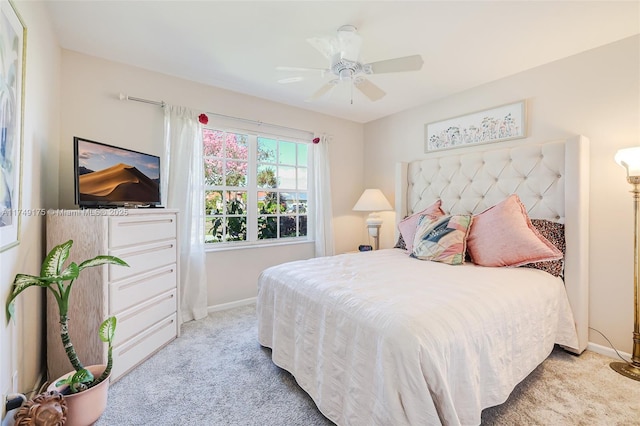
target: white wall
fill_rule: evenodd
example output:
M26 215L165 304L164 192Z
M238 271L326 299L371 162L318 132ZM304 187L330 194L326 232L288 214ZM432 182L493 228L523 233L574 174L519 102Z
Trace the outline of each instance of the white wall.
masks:
M60 51L48 19L47 11L42 3L16 1L16 6L27 27L27 44L23 158L22 165L22 209L35 209L56 207L58 187L57 177L58 171L59 99ZM44 218L23 216L20 229L20 245L0 253L0 298L2 307L0 317L0 390L3 396L12 388L11 377L16 370L18 374L18 382L14 387L21 392L28 392L35 386L43 364L42 313L44 306L42 302L42 292L34 288L24 292L17 301L17 322L7 325L4 309L13 279L17 273L38 274L43 257ZM4 412L4 397L1 408Z
M362 190L363 172L362 156L363 142L363 125L204 85L70 51L62 50L62 121L60 154L60 206L73 209L73 137L77 136L158 155L162 155L163 127L163 111L160 107L137 102L124 102L117 99L120 92L136 97L154 100L163 100L169 104L180 105L204 112L209 112L332 135L330 149L332 198L336 252L352 251L360 242L363 217L350 211ZM212 306L257 296L256 284L258 273L268 266L286 261L313 257L314 251L312 243L212 252L207 253L208 304Z
M393 199L394 163L424 157L424 124L524 99L528 108L528 141L537 142L562 139L579 134L586 136L591 141L590 254L590 326L606 334L619 349L631 352L633 323L633 206L623 169L613 162L617 149L640 145L640 36L635 36L460 93L456 95L366 124L364 136L365 186L380 186L389 199ZM383 232L382 246L393 246L393 217L388 215ZM592 332L589 341L607 346L599 335Z

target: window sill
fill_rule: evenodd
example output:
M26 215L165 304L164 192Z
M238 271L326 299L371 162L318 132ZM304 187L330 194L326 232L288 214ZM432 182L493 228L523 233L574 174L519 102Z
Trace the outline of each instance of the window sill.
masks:
M214 246L208 245L205 244L205 252L210 252L229 251L236 250L259 249L273 247L284 246L297 245L310 244L314 244L314 240L289 240L282 242L258 243L239 243L237 244L233 243L227 244L223 243L219 243Z

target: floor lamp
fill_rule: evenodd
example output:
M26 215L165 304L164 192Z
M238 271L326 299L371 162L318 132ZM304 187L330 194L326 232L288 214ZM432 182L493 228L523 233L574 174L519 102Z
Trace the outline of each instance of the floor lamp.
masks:
M632 191L634 202L634 233L635 237L634 244L634 323L633 340L632 357L630 362L614 362L610 364L611 368L624 376L635 380L640 381L640 327L639 296L640 290L639 286L640 272L639 254L640 244L640 147L619 150L615 157L615 161L626 169L627 173L627 180L633 187Z
M379 234L382 220L377 212L392 210L392 207L381 191L378 189L365 189L365 190L353 208L354 211L369 211L370 213L366 221L369 234L374 238L374 249L379 250Z

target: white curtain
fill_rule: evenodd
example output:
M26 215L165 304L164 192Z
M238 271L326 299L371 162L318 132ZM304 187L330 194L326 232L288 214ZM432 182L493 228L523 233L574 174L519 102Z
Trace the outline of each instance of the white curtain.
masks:
M324 256L329 256L334 254L334 247L332 217L333 218L331 198L329 145L330 137L326 135L320 135L318 143L313 143L314 181L314 185L315 189L314 193L315 225L315 252L317 257Z
M180 255L180 310L182 322L207 317L207 285L205 271L204 233L204 196L202 183L203 175L202 133L197 113L183 107L165 105L164 164L161 178L163 202L165 207L179 210L179 228L178 232Z

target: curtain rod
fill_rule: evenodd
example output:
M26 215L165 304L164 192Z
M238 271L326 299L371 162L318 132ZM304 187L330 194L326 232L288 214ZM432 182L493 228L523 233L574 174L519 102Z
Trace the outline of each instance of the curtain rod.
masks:
M265 123L261 121L254 120L235 117L230 116L218 113L208 112L206 113L208 114L224 118L246 122L260 126L263 125L278 128L307 133L313 135L313 132L309 131L285 126L274 124ZM128 100L146 103L163 107L167 105L164 101L156 101L140 98L134 97L121 93L120 92L119 97L120 100Z
M266 123L260 121L242 118L234 117L218 113L207 112L207 114L223 118L255 124L259 126L265 125L265 126L283 129L289 130L297 132L307 133L313 136L314 132L306 130L289 127L281 125Z
M154 101L141 98L133 97L127 95L122 93L119 94L119 99L122 100L128 100L146 103L164 107L167 105L164 101Z

